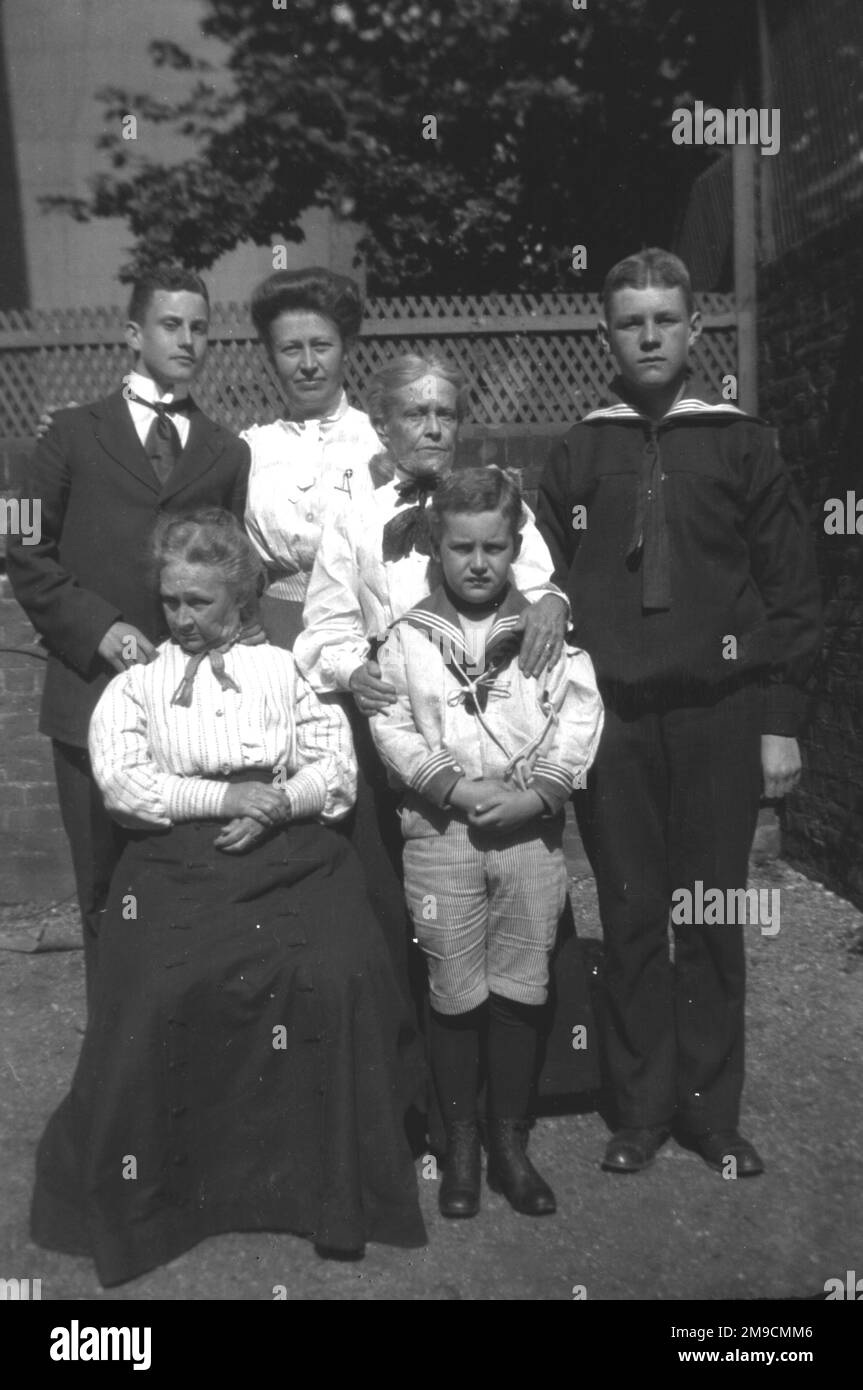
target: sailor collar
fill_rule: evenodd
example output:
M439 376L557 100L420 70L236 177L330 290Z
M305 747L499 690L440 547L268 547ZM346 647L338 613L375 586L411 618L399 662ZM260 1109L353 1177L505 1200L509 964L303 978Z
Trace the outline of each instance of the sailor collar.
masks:
M457 611L442 586L438 586L431 595L397 620L424 634L439 650L445 664L462 687L472 686L471 676L477 677L474 659L467 650ZM503 668L519 650L522 638L521 617L529 604L524 595L510 585L498 609L484 646L484 660L480 676L492 675Z
M699 380L691 380L683 397L658 421L653 421L630 404L621 394L622 379L615 377L609 389L610 402L589 412L582 418L581 423L593 423L601 421L636 421L657 426L683 418L699 417L707 421L735 418L763 424L759 416L743 411L729 402L714 403L707 399L709 389Z

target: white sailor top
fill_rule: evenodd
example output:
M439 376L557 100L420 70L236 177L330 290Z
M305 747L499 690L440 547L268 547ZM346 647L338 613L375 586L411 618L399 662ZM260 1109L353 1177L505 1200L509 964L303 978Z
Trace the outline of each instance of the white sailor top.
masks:
M383 676L397 690L397 703L369 720L373 738L393 781L442 808L458 779L495 778L538 792L550 814L559 811L594 761L605 715L589 656L581 650L566 647L555 665L537 678L525 676L517 666L521 634L516 628L528 601L517 590L510 588L485 638L484 650L477 650L475 631L466 638L459 615L441 587L396 622L378 654Z

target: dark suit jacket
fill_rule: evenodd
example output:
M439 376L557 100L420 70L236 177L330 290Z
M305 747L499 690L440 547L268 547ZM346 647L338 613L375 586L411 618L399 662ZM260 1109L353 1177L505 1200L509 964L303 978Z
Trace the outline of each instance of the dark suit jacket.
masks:
M250 457L247 445L193 407L187 444L166 485L161 488L138 436L121 390L94 404L58 412L47 435L39 442L31 466L31 481L22 491L41 502L41 540L32 546L10 537L6 562L13 591L50 650L39 722L42 733L74 745L86 746L89 718L113 671L98 655L98 645L110 626L122 617L155 642L167 634L162 611L146 575L146 542L159 513L215 504L231 510L243 520Z

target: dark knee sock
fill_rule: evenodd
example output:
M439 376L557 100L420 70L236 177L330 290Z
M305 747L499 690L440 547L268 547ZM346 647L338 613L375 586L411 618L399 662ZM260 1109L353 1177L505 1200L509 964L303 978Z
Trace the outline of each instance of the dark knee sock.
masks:
M431 1066L444 1123L475 1118L477 1113L477 1096L479 1065L479 1035L486 1008L481 1006L466 1013L457 1015L442 1015L431 1008L429 1033Z
M489 1116L500 1119L524 1119L527 1114L535 1071L537 1052L539 1007L522 1004L492 993L489 1005L488 1053Z

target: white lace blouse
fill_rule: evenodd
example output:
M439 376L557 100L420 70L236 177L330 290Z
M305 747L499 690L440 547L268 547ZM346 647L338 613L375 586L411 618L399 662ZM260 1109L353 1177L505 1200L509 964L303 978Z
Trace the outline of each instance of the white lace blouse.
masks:
M248 534L266 564L270 581L268 595L303 602L325 520L345 507L351 509L375 491L368 469L369 460L381 451L381 443L366 414L350 406L344 392L332 416L306 421L280 420L265 426L252 426L240 435L252 450L245 521Z

